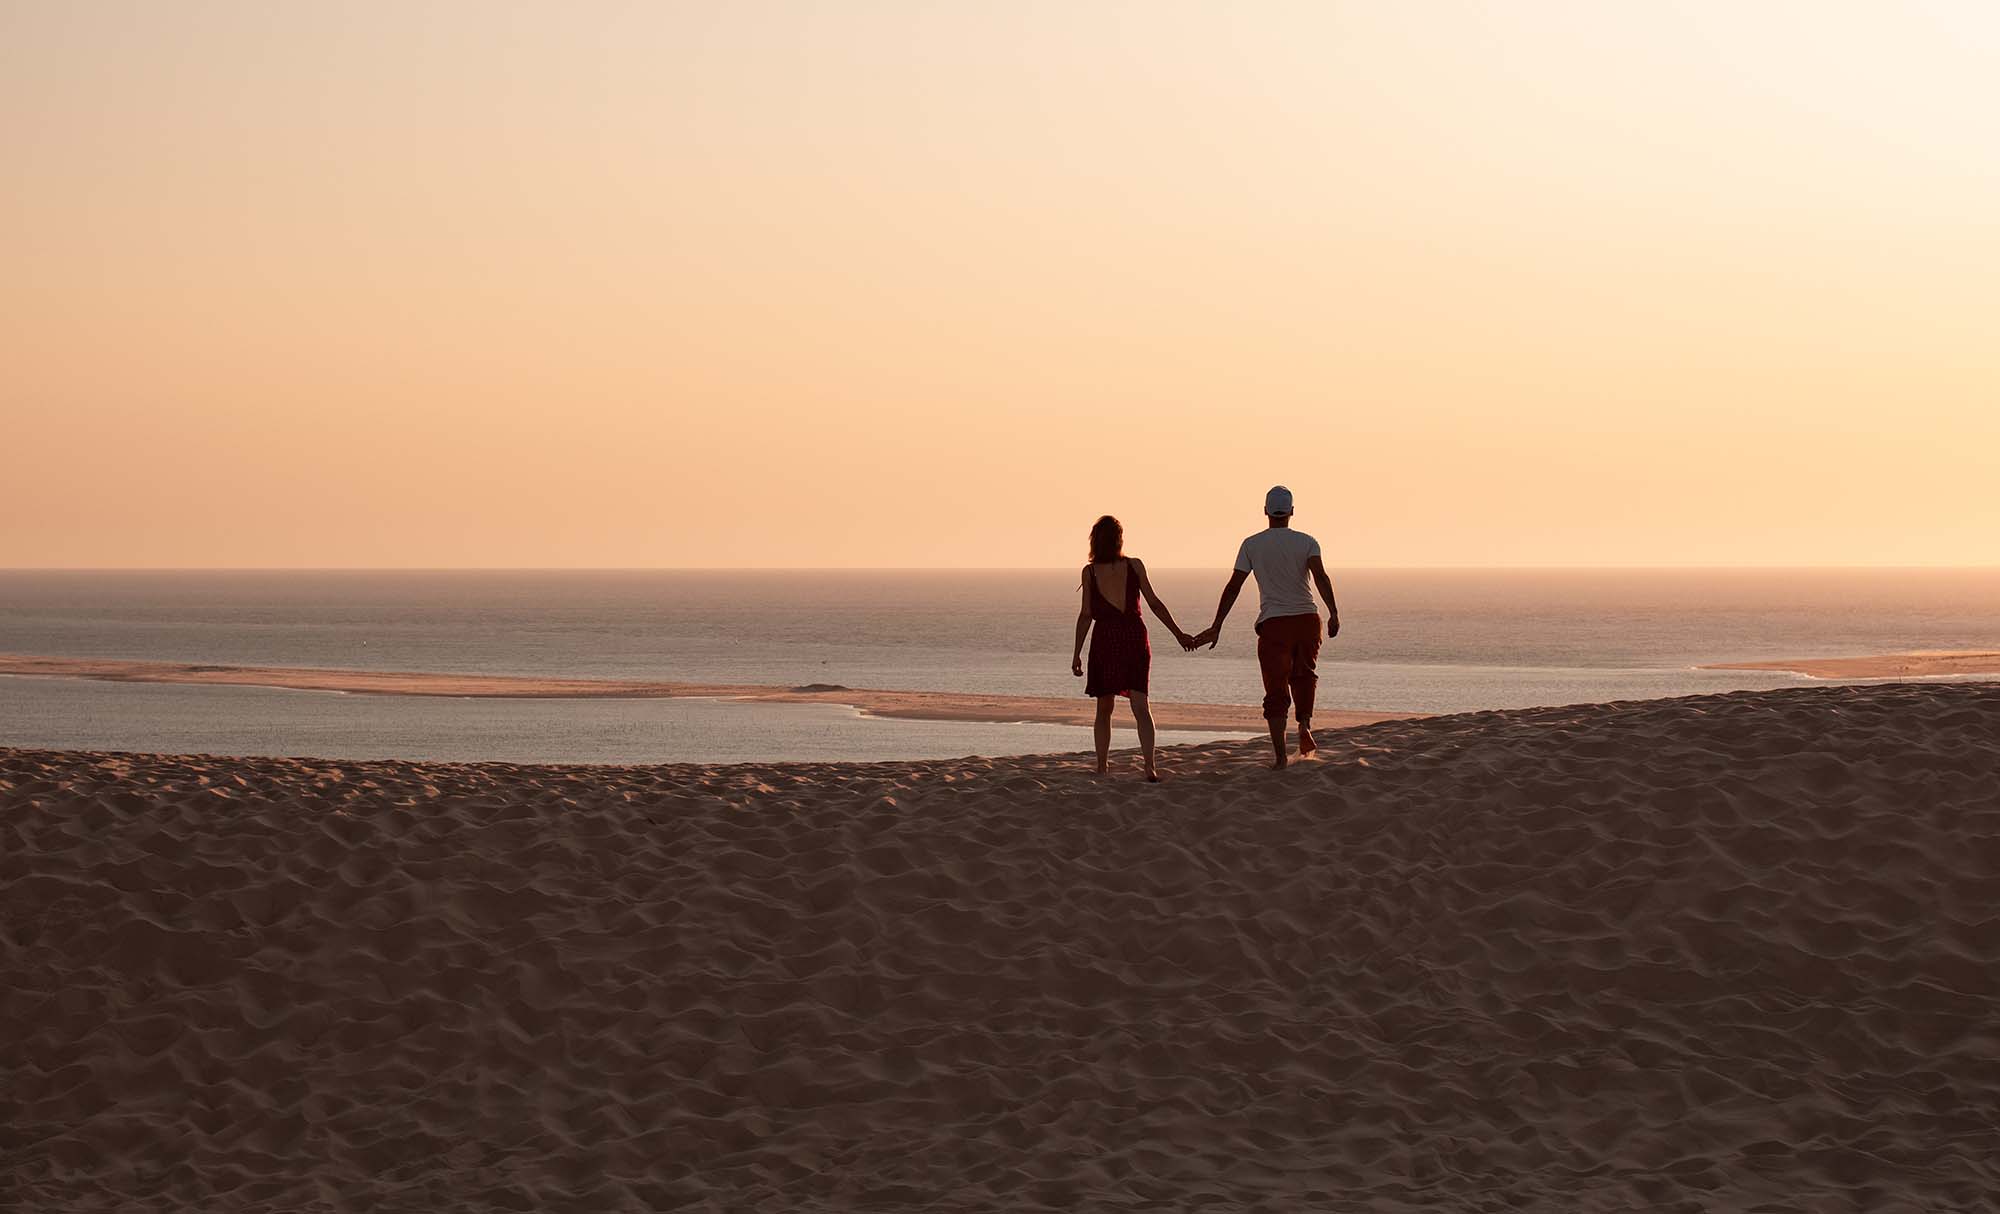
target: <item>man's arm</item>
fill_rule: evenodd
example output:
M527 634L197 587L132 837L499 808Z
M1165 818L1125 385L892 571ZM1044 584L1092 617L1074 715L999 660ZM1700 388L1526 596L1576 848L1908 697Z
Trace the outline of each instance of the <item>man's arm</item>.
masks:
M1219 640L1220 629L1249 575L1248 571L1239 569L1232 572L1231 578L1222 591L1214 619L1210 627L1196 638L1197 645L1204 640L1212 649Z
M1318 590L1328 609L1328 638L1337 637L1339 630L1339 615L1331 580L1323 565L1321 555L1315 554L1308 560L1308 569Z

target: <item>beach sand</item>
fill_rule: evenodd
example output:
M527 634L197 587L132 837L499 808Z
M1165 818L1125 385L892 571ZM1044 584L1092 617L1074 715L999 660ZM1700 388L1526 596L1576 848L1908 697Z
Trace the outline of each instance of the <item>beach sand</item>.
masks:
M1987 1207L2000 1177L2000 684L1834 687L1429 718L1328 733L1320 759L1273 773L1252 741L1168 750L1168 784L1091 777L1078 756L860 765L594 768L0 752L0 1203L17 1210L411 1210L1968 1210Z
M0 675L89 679L98 681L251 686L383 695L489 698L697 698L846 705L876 717L946 721L1017 722L1088 726L1094 721L1095 703L1082 695L1062 698L864 689L817 683L791 687L673 682L197 664L119 659L74 658L0 654ZM1164 730L1215 730L1225 732L1262 732L1266 727L1258 706L1154 702L1151 706L1157 727ZM1315 723L1332 728L1416 718L1422 714L1320 708ZM1128 710L1121 705L1119 715L1129 722Z
M1823 679L1890 679L1920 677L2000 675L2000 651L1963 650L1934 650L1895 654L1843 657L1791 659L1708 665L1700 669L1771 671L1795 673Z

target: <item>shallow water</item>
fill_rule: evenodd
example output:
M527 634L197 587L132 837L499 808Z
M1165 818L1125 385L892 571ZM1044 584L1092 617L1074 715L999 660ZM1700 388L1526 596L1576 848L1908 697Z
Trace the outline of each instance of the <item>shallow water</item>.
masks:
M696 699L575 700L372 696L268 688L136 684L0 676L0 744L40 748L451 761L627 764L801 760L868 761L1082 751L1092 747L1090 730L1073 726L889 720L833 705L749 703ZM1161 732L1161 744L1205 740L1229 734ZM1127 717L1113 733L1119 748L1137 745Z

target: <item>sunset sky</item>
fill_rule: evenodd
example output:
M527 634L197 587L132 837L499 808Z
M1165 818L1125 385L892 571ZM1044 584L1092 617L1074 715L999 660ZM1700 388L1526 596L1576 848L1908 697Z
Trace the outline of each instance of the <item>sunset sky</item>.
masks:
M1278 480L1337 565L2000 564L2000 7L1989 3L1217 3L213 4L0 0L0 467L0 566L1073 566L1097 513L1121 515L1133 550L1160 566L1224 566Z

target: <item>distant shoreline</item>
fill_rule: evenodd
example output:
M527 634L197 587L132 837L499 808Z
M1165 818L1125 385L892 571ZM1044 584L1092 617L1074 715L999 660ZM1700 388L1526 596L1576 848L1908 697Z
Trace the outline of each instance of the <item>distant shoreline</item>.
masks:
M1935 650L1895 654L1826 658L1786 659L1704 665L1696 668L1706 670L1767 671L1790 673L1825 679L1881 679L2000 674L2000 651L1974 650L1955 651Z
M751 685L355 670L12 655L0 655L0 675L120 682L221 686L248 686L375 695L463 698L557 699L647 699L688 698L849 706L871 716L895 719L997 723L1026 723L1088 726L1094 718L1094 702L1080 695L1072 698L864 689L815 682L791 687ZM1152 702L1153 714L1159 729L1260 732L1265 726L1257 706ZM1315 723L1335 728L1422 717L1427 714L1321 709Z

